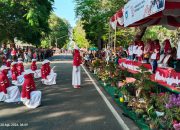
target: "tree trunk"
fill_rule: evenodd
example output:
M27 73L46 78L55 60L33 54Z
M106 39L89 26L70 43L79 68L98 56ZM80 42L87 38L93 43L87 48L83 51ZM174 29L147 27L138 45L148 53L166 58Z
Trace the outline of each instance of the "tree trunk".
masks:
M139 28L140 30L141 31L137 33L136 36L136 40L141 40L144 35L146 31L147 27L142 27L144 28Z
M102 35L101 32L98 36L98 49L101 50L102 48L102 37L101 39Z

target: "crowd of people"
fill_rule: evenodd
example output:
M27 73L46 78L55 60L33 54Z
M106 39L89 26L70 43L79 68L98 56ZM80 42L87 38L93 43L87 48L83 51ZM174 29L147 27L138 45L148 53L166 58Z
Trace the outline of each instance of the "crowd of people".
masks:
M134 42L130 43L127 51L128 57L129 60L133 60L138 61L144 63L151 63L152 67L152 71L154 74L158 66L161 67L170 67L175 69L177 68L176 63L178 59L178 55L179 55L177 52L177 48L172 46L169 39L164 40L161 45L160 42L158 39L154 40L148 39L146 43L145 43L142 41L135 40Z
M38 107L41 103L41 98L42 92L38 90L37 91L36 84L34 80L34 79L38 78L42 78L41 79L42 84L48 85L52 85L56 84L56 79L57 75L54 71L54 66L52 69L50 66L50 61L46 59L42 62L42 66L39 70L36 64L37 59L32 59L32 61L31 66L27 69L26 70L23 64L24 63L22 58L18 58L18 62L12 61L10 59L6 61L5 65L0 66L0 101L3 102L9 103L16 102L21 102L29 108L34 108ZM18 89L21 85L22 89Z
M22 58L25 63L30 62L33 60L31 59L36 59L38 61L43 61L43 60L48 58L52 56L53 56L54 51L51 49L40 48L30 47L16 47L15 44L11 44L11 47L8 48L6 44L2 44L2 46L0 50L0 54L2 58L2 62L5 63L7 59L10 59L14 61L17 61L18 58Z
M158 39L154 40L149 39L145 42L144 42L140 40L136 40L133 42L129 43L129 44L128 48L119 47L115 51L109 47L108 47L105 49L97 51L85 51L81 52L81 54L83 58L85 64L88 64L88 62L92 62L96 58L105 60L107 63L111 61L114 61L117 65L118 63L118 59L121 58L126 58L133 61L137 61L143 63L151 64L152 68L152 71L154 74L158 66L161 67L170 67L178 70L177 62L180 57L180 52L178 52L180 49L180 47L172 47L172 44L171 44L169 39L164 40L164 43L163 41L161 45L160 42Z

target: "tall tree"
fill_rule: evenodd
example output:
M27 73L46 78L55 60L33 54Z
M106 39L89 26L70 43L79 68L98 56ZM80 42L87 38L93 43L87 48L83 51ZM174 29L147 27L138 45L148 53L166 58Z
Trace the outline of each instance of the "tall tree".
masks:
M0 0L0 7L1 5L0 12L0 31L3 32L3 36L1 33L0 37L0 41L5 40L13 41L15 37L20 40L21 40L35 44L39 44L43 33L47 34L50 30L49 29L48 22L49 16L52 10L52 5L54 1L55 0Z
M75 27L74 26L73 34L73 38L74 40L80 48L88 48L89 47L89 43L87 39L86 38L86 33L84 29L83 30L83 26L82 21L78 21Z
M43 35L45 36L41 39L41 41L42 39L41 44L43 47L55 46L57 41L57 46L61 48L62 47L68 42L69 38L69 31L70 25L67 20L63 19L62 19L54 14L53 12L50 16L48 23L49 21L49 25L51 32L47 35Z
M109 26L108 25L110 17L119 9L123 6L125 2L122 0L75 0L76 6L75 11L76 9L76 14L83 22L84 20L84 28L87 34L87 38L92 41L90 42L93 43L98 43L99 48L101 48L103 39L102 40L103 35L107 35L108 33Z

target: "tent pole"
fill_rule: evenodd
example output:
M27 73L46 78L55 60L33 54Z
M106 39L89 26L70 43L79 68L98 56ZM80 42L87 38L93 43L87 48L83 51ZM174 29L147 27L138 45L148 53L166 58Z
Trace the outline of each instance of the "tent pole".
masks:
M114 53L116 50L116 40L117 28L115 28L115 32L114 41Z

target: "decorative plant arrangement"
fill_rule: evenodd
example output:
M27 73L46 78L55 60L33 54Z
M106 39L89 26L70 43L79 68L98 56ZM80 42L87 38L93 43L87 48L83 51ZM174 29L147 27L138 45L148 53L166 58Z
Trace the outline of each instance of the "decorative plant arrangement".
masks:
M159 92L157 83L151 81L150 78L151 73L145 68L144 67L140 67L141 73L136 74L134 75L130 73L126 70L122 70L117 67L112 61L107 64L102 60L97 59L92 62L92 66L93 70L96 70L94 74L103 82L103 86L107 88L113 89L113 94L110 92L113 97L114 98L125 107L127 108L123 110L130 112L129 113L132 113L128 115L129 117L133 115L133 120L138 123L137 119L143 120L148 126L148 128L153 129L171 130L172 129L176 130L180 130L180 94L178 95L168 93L160 92ZM110 89L106 89L107 93ZM133 111L134 114L132 114Z

